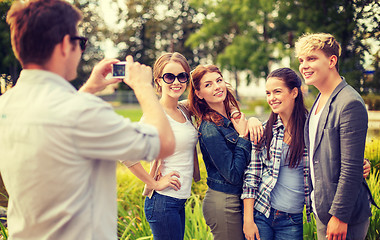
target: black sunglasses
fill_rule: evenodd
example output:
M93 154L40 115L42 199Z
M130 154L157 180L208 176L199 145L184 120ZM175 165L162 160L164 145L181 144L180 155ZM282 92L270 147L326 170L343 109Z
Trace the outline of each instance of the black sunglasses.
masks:
M175 75L171 73L165 73L162 77L163 81L168 84L170 84L174 82L176 78L177 78L180 83L184 83L188 82L189 78L189 74L185 72L183 72L176 75Z
M83 52L85 51L88 39L89 38L78 36L74 36L70 38L72 41L77 40L81 41L79 42L82 53Z

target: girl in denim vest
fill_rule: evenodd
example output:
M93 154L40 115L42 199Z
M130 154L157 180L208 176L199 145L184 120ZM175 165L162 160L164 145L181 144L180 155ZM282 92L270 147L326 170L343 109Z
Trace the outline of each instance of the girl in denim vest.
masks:
M247 121L243 113L235 119L230 117L232 110L239 110L238 104L227 84L224 80L220 70L214 65L201 66L195 68L192 74L192 83L188 99L190 111L195 115L200 134L199 141L201 150L208 174L207 181L208 189L203 204L203 213L207 224L210 228L215 240L237 240L244 239L242 228L242 216L240 194L242 193L243 177L244 171L250 160L251 148L251 144L247 137Z

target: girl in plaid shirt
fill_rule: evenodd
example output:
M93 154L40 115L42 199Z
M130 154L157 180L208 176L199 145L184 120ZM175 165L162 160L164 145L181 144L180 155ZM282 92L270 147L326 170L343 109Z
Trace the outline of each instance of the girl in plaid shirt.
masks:
M243 230L247 239L303 239L303 210L306 203L306 212L309 220L310 213L309 190L308 178L309 173L307 153L304 141L303 132L307 114L307 110L304 105L301 87L301 80L294 71L288 68L280 68L270 73L267 78L266 87L267 101L273 111L265 125L263 137L258 144L253 146L251 161L245 172L242 198L244 203L244 219Z

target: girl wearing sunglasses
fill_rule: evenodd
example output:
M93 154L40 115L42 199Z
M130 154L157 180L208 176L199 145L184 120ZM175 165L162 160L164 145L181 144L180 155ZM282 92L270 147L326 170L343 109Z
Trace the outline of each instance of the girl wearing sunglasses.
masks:
M200 179L197 156L195 147L197 140L197 130L192 124L190 116L186 108L177 102L186 89L190 78L190 67L185 57L179 53L167 53L158 58L155 63L153 68L154 82L157 93L161 95L160 102L167 116L175 137L176 143L175 153L171 156L164 159L156 159L151 166L150 174L149 175L139 163L128 168L139 178L146 183L143 195L147 196L145 200L145 215L150 226L155 240L178 240L183 239L185 228L185 201L190 197L191 191L192 177L196 182Z

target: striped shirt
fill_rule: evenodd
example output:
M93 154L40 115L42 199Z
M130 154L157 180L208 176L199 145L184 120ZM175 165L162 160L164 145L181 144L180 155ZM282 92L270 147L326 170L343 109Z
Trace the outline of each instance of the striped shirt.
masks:
M255 198L254 209L264 214L267 218L269 217L271 208L270 199L271 192L276 185L279 174L281 159L284 134L284 126L279 116L273 126L273 136L270 148L270 159L267 158L267 151L265 143L259 148L254 144L252 148L251 161L246 170L244 176L243 193L241 196L242 199L251 198ZM307 219L309 223L310 220L310 199L309 176L309 164L307 150L306 147L302 158L304 178L304 184L305 200ZM264 123L265 128L266 123Z

